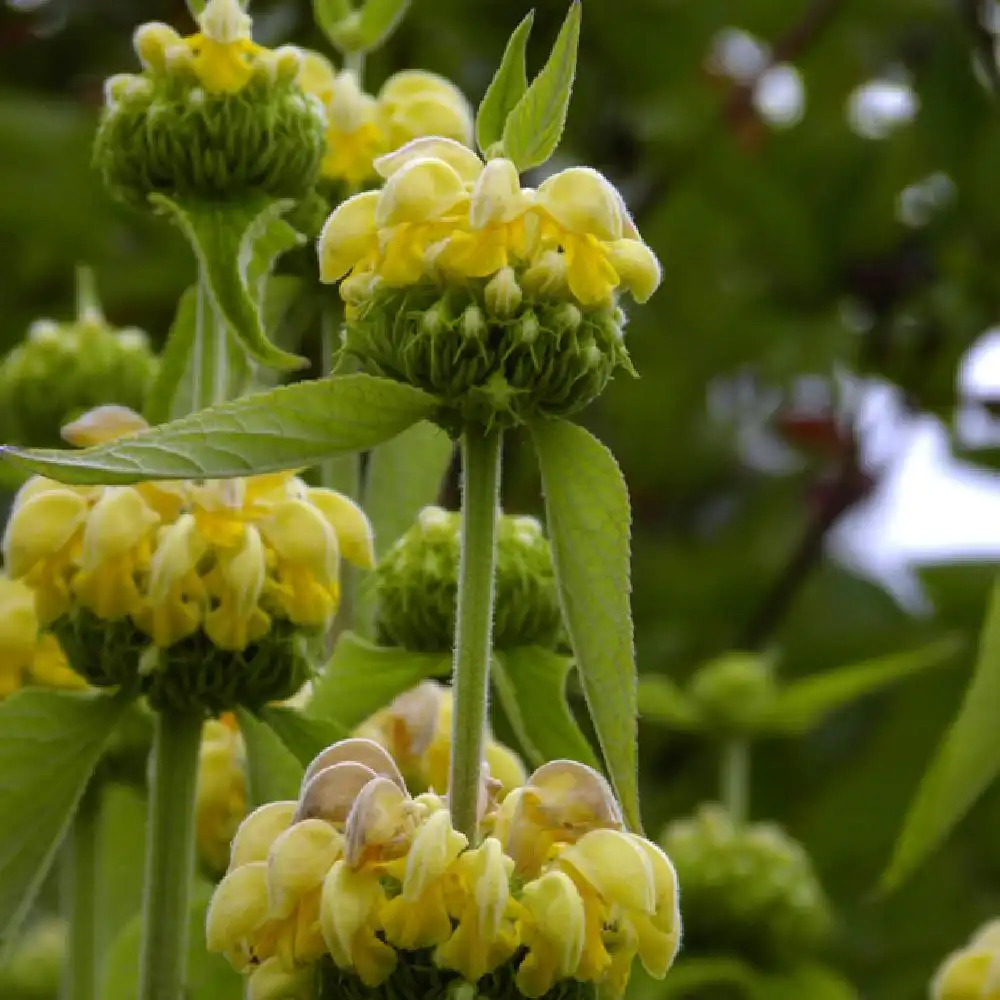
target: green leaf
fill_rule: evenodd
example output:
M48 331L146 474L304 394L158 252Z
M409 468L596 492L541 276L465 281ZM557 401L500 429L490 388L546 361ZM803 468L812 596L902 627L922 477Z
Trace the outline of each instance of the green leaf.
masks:
M660 675L649 675L638 678L638 705L640 717L650 720L663 723L671 728L685 732L699 732L703 728L700 710L691 698L670 678Z
M313 6L314 16L317 24L326 35L333 41L341 24L354 13L352 5L348 0L314 0Z
M276 706L266 706L257 713L259 718L275 732L285 746L303 766L307 767L316 755L334 743L349 736L351 732L334 721L316 718L292 708Z
M761 731L785 735L800 735L815 727L831 712L859 698L877 691L899 680L929 668L955 662L954 656L962 647L961 639L948 638L920 648L884 656L858 664L842 667L790 683L780 691L772 714Z
M32 901L67 830L104 747L128 704L125 700L99 695L24 688L0 704L0 904L0 945L12 933Z
M526 65L526 47L534 19L533 9L525 17L511 35L498 68L484 95L476 116L476 135L479 148L485 155L489 148L501 140L506 119L528 88Z
M394 31L405 15L409 6L410 0L366 0L361 11L358 30L359 50L370 51L382 45Z
M366 450L398 434L430 414L436 407L434 398L410 386L360 373L317 381L302 382L247 396L102 445L82 450L1 448L0 453L16 466L70 483L115 485L145 480L196 478L225 478L314 465L323 459L341 453Z
M1000 582L999 578L994 586L981 634L978 658L973 677L958 714L924 777L906 818L890 864L881 881L881 888L888 890L898 887L946 837L1000 772L1000 726L996 717L1000 700Z
M503 126L502 141L505 154L522 172L545 163L558 146L565 124L575 75L581 16L580 0L573 1L547 62L510 112Z
M596 756L576 722L566 698L566 680L573 663L572 659L540 647L523 647L495 652L492 677L501 705L526 755L534 766L556 759L573 759L594 767L600 766Z
M373 451L369 459L365 509L374 528L377 554L382 555L412 524L418 512L424 507L438 501L443 479L453 454L453 444L448 435L435 425L425 421L416 424L393 439L386 442Z
M214 886L201 882L194 887L188 920L188 973L185 996L193 998L210 998L214 1000L242 1000L245 978L235 971L222 955L209 953L205 946L205 921ZM107 957L101 997L126 999L138 995L142 925L141 914L136 914L122 929L112 944Z
M630 599L630 506L626 487L612 453L583 428L559 419L533 423L531 430L539 462L560 599L583 688L609 773L631 827L640 830L636 767L636 679Z
M261 364L280 369L294 369L306 364L305 360L279 349L268 341L261 319L262 284L278 255L302 242L302 238L280 216L294 204L289 200L243 203L180 203L160 194L152 194L149 199L173 218L189 241L198 260L201 277L218 312L247 353Z
M292 800L297 799L305 768L269 724L244 708L239 708L238 715L240 727L246 747L249 791L253 805L279 800Z
M370 715L390 702L398 695L429 677L449 676L451 668L451 654L431 654L414 652L394 647L379 647L350 632L346 632L340 637L331 659L320 677L314 682L312 699L309 704L309 713L313 718L335 721L347 730L352 730Z

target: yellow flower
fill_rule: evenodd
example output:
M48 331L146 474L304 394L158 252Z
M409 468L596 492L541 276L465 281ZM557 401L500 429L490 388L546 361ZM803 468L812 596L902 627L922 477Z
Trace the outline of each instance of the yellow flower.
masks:
M445 874L468 844L467 838L452 828L449 814L442 810L432 814L415 835L403 867L401 892L384 905L381 917L386 939L398 948L413 950L431 947L445 941L451 933L452 927L445 896Z
M32 591L22 583L0 575L0 698L7 696L19 688L32 664L38 639L38 623Z
M387 79L377 96L379 116L386 139L386 149L397 149L420 136L439 136L471 146L473 126L471 107L462 93L454 84L439 75L419 70L407 70L395 74Z
M243 742L234 716L228 713L217 720L208 720L203 727L199 759L196 795L196 842L202 859L213 872L226 871L229 859L231 842L246 812L247 796Z
M137 574L148 569L152 556L154 530L160 519L138 491L130 487L108 487L90 512L83 534L79 570L73 581L73 591L80 604L104 620L120 619L142 610L143 600L137 581Z
M981 928L966 947L948 956L936 974L930 989L932 1000L1000 1000L1000 921L994 921Z
M260 533L253 525L244 527L241 546L234 550L225 550L218 555L218 563L205 579L206 589L218 604L205 615L204 630L217 648L238 651L265 635L270 627L270 618L259 605L267 570L265 552Z
M280 834L291 825L298 803L294 801L276 801L261 805L244 818L232 840L229 871L255 862L266 861L271 846Z
M459 921L450 939L435 950L435 960L440 966L457 970L470 982L474 982L512 956L519 944L515 919L520 909L510 892L510 878L513 871L513 861L504 854L499 841L493 837L487 837L480 846L461 855L457 863L457 874L460 885L459 904L453 908L452 916Z
M329 179L346 181L349 185L358 185L374 177L373 162L386 148L386 141L378 120L378 111L375 99L361 91L356 76L351 72L346 70L334 76L325 105L327 118L326 151L321 168L322 176Z
M160 74L178 66L189 66L207 91L231 94L242 90L250 81L257 63L270 54L251 40L251 18L245 13L237 0L209 0L198 19L199 33L183 38L166 25L155 23L143 25L136 32L135 47L145 69Z
M537 201L542 217L539 239L542 245L557 244L565 256L567 278L570 290L582 305L589 306L609 301L615 288L622 283L639 302L647 301L660 282L660 268L655 256L641 241L618 192L601 174L589 168L575 167L557 173L542 183L538 190Z
M573 978L576 974L583 952L585 941L585 911L582 897L571 879L561 871L550 871L525 886L520 901L525 910L521 922L521 944L529 950L517 971L517 986L524 995L532 998L542 996L559 980Z

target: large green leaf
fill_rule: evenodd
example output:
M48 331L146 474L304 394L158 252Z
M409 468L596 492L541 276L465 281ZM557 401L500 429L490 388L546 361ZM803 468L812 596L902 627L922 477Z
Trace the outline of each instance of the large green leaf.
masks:
M526 755L535 766L550 760L569 758L598 768L599 762L573 716L566 698L566 680L573 663L571 659L540 647L522 647L495 652L492 677L502 707Z
M265 706L257 715L275 732L285 746L303 766L307 767L315 756L334 743L350 735L349 731L334 721L312 717L292 708L276 706Z
M861 663L842 667L793 682L780 690L773 711L763 731L786 735L802 734L815 727L831 712L859 698L877 691L899 680L932 667L956 662L954 656L962 647L959 639L945 639L917 649L892 654Z
M480 149L485 155L490 147L501 140L507 116L524 94L528 87L526 64L526 48L534 18L534 11L529 11L511 35L499 66L486 91L476 116L476 138Z
M537 421L531 429L540 465L548 524L561 603L586 699L610 775L629 823L638 830L640 826L636 770L636 678L630 598L630 508L627 489L611 452L583 428L563 420Z
M353 7L350 0L313 0L313 10L316 23L332 42L342 22L353 14Z
M244 994L244 978L234 970L222 955L209 953L205 944L205 921L214 886L201 882L194 887L188 920L188 972L185 996L198 1000L241 1000ZM140 914L136 914L123 928L113 943L108 953L101 996L113 1000L124 1000L137 996L139 979L142 924Z
M128 704L125 700L86 693L70 693L39 689L24 689L0 704L0 947L16 926L35 895L66 832L103 749Z
M238 202L177 201L159 193L150 196L151 201L170 215L190 242L198 261L201 280L209 292L215 306L247 353L261 364L281 369L303 367L304 360L277 348L267 340L261 317L263 282L278 256L301 243L303 238L279 217L293 205L291 200Z
M195 478L222 478L311 466L329 456L367 449L397 435L435 410L434 398L408 385L360 373L281 387L228 402L157 427L92 448L79 450L2 448L2 455L19 467L75 484L125 484L141 480Z
M983 626L975 671L958 714L924 777L906 818L890 864L882 879L883 888L894 889L940 844L1000 772L1000 726L997 719L1000 702L1000 582L999 578L994 587Z
M392 647L379 647L350 632L341 635L331 659L320 677L314 682L313 695L308 707L309 713L314 718L334 721L350 731L378 709L385 706L398 695L429 677L447 676L451 669L451 654L425 654Z
M297 798L305 768L269 724L246 709L240 707L238 714L240 729L246 746L248 779L250 796L253 805L279 800L293 800Z
M547 62L510 112L503 127L502 140L505 155L515 163L521 172L545 163L558 146L565 125L575 73L580 30L581 6L579 0L573 0Z
M381 555L410 527L421 508L437 502L445 473L453 452L453 445L449 437L435 425L424 420L376 448L369 458L365 508L374 529L377 555Z

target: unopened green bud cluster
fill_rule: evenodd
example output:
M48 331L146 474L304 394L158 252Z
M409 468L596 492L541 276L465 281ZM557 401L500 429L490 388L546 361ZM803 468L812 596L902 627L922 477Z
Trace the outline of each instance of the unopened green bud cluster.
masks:
M705 805L693 817L671 822L660 841L676 866L683 904L686 951L716 954L730 952L761 967L789 966L810 958L823 945L832 927L828 903L805 849L774 823L737 826L723 808Z
M751 736L768 722L778 693L771 662L758 654L731 653L709 663L696 672L690 683L689 694L698 707L707 728L721 736Z
M51 446L61 445L60 428L83 412L102 404L119 404L141 412L158 365L144 332L134 328L114 329L96 310L84 310L74 322L64 323L41 319L30 326L26 339L0 363L0 436L5 443Z
M141 74L122 74L107 80L105 108L95 142L95 160L109 189L122 199L145 207L151 194L212 200L244 200L255 197L300 199L314 189L324 149L324 112L318 100L304 93L297 82L300 60L294 50L274 53L246 41L246 82L218 90L204 84L189 48L179 45L156 50L156 37L142 38L141 30L136 42L147 66Z
M513 268L504 268L489 280L474 280L446 288L431 282L401 288L381 285L360 304L346 326L344 352L357 359L366 371L416 385L443 401L437 419L446 429L457 432L465 424L508 427L542 416L566 416L581 410L603 390L618 367L634 373L624 342L625 311L610 303L587 309L535 286L531 295L523 289Z
M121 688L134 694L145 694L154 709L216 715L242 706L253 707L290 698L311 678L313 671L305 634L294 626L277 620L262 638L241 651L217 649L201 631L163 650L150 645L149 638L127 618L106 622L84 608L75 608L55 621L52 628L74 669L95 687Z
M460 514L429 506L380 562L376 572L377 626L381 642L418 651L445 652L453 647L460 548ZM500 515L498 524L494 645L500 650L530 645L554 648L561 634L561 619L550 548L537 521L532 518Z

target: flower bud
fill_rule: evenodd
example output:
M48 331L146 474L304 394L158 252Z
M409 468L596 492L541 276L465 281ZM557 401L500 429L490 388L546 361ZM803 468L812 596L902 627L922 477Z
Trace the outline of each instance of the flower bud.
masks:
M504 267L487 283L484 290L484 297L487 310L492 315L503 318L511 316L521 305L523 294L512 267Z
M804 849L775 824L756 824L739 828L720 807L706 806L693 817L669 824L661 841L675 866L683 894L686 948L693 952L717 953L731 951L748 962L769 965L789 965L805 961L820 948L829 933L831 921L828 903Z
M738 736L753 735L761 724L766 722L775 702L777 692L771 662L757 654L731 653L707 664L696 673L690 683L690 695L698 704L707 723L723 736Z

